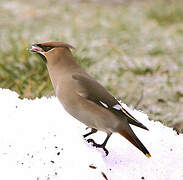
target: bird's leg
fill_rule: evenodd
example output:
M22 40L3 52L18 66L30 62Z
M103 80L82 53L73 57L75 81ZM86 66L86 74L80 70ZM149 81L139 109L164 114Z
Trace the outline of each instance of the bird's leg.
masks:
M107 149L105 147L107 143L107 142L109 139L112 133L108 134L107 135L107 136L105 140L102 144L98 144L92 139L88 139L87 142L90 143L90 141L93 145L94 146L97 148L101 148L105 151L106 155L106 157L109 153Z
M92 128L91 130L92 131L82 136L85 138L88 136L97 132L97 129Z

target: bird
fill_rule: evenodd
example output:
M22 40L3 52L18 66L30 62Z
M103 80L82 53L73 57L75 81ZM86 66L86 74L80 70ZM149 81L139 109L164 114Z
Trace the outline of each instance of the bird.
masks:
M97 148L102 148L107 156L109 152L106 147L107 142L113 133L118 133L125 138L149 158L151 157L150 153L135 134L130 125L136 126L145 130L149 129L141 123L125 109L122 106L117 99L113 96L98 82L86 72L80 66L72 54L72 50L75 49L73 46L67 43L54 41L49 42L37 43L32 44L31 51L39 55L43 60L46 64L48 70L49 76L51 81L56 95L60 102L68 113L76 119L85 124L89 129L90 127L92 131L82 136L85 138L92 134L96 133L98 130L106 133L107 134L106 138L102 144L98 144L92 139L88 139L87 142L90 143Z

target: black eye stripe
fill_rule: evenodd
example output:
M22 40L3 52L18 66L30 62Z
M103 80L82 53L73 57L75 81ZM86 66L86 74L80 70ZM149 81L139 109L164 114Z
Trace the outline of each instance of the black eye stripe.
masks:
M38 47L43 48L41 49L45 51L43 52L46 52L54 48L55 47L49 46L45 46L41 44L37 44Z
M42 49L47 52L48 51L52 49L53 48L55 47L43 46Z

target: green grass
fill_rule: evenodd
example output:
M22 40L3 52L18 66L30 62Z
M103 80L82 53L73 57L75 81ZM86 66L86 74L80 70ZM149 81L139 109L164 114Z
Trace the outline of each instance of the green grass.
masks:
M55 40L67 42L76 47L73 53L77 60L85 70L99 81L115 96L128 105L134 106L143 92L143 98L138 108L142 110L149 115L151 119L160 121L169 126L173 126L182 121L183 103L183 60L183 50L182 46L183 38L183 6L182 1L175 0L171 1L164 0L158 1L135 1L125 2L121 4L105 3L75 3L65 4L60 1L51 0L45 0L44 3L34 0L30 2L23 0L17 0L11 1L1 0L0 7L0 87L11 89L17 92L21 98L31 98L54 95L45 64L39 57L31 53L27 49L31 47L31 43Z

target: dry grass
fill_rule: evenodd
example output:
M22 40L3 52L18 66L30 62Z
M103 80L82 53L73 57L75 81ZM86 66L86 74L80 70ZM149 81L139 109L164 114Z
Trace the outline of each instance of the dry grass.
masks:
M0 87L11 89L19 93L21 98L25 97L32 98L53 94L53 91L49 79L45 65L39 58L26 50L32 43L53 40L65 41L77 47L74 53L79 63L91 74L98 80L114 95L127 104L134 106L138 100L143 90L143 98L138 107L144 111L154 120L160 121L170 126L182 121L183 115L183 83L182 79L183 75L183 54L182 44L183 40L183 5L181 1L147 1L140 2L134 1L117 5L96 3L73 3L67 4L60 1L52 0L44 0L45 3L34 0L29 2L24 0L7 1L1 0L0 6Z

